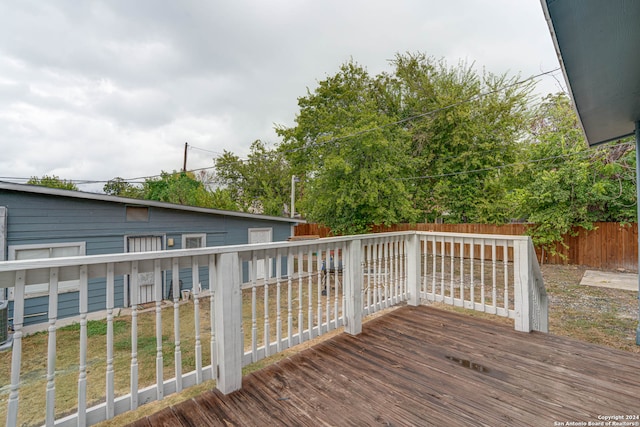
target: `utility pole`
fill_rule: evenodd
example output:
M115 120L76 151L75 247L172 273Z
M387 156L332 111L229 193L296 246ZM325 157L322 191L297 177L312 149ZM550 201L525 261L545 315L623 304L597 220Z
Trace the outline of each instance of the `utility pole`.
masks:
M292 175L291 180L291 198L290 213L290 217L294 219L295 211L295 184L296 182L300 182L299 178L294 175Z
M187 156L188 144L189 143L185 142L184 152L183 167L182 171L185 172L187 171Z

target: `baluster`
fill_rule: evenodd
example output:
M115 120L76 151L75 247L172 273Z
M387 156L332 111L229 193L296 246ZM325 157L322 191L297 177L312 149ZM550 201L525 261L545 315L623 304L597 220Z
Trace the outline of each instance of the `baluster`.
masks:
M164 395L163 377L163 354L162 349L163 345L162 340L162 313L161 308L162 296L162 280L161 261L158 259L154 261L154 280L156 327L156 378L157 400L162 400Z
M87 381L87 349L88 345L87 336L88 291L88 273L86 265L81 265L79 272L79 285L80 331L80 354L79 367L78 390L78 425L86 425Z
M373 244L367 246L366 264L367 270L367 312L366 310L367 315L371 314L372 297L375 298L375 289L371 286L375 286L376 279L374 275L373 279L373 283L371 283L371 279L372 273L375 274L373 263Z
M400 244L400 253L401 257L400 268L401 273L400 276L400 283L402 290L402 294L405 295L404 300L408 299L409 287L409 277L408 273L409 257L407 252L409 248L409 242L410 241L406 240ZM418 262L417 268L420 269L420 263ZM420 248L418 245L418 251ZM417 272L420 274L420 271Z
M407 287L406 289L407 279L406 264L408 260L406 255L405 240L398 240L397 244L397 248L396 257L397 257L396 266L397 273L396 274L396 280L398 283L398 289L397 304L407 299ZM417 269L420 269L420 262L418 262ZM415 249L420 251L420 245ZM418 246L420 241L418 238Z
M497 307L497 299L496 266L497 263L496 258L496 241L492 239L492 304L494 314Z
M267 256L265 256L265 273L263 290L264 320L263 329L264 327L264 337L265 357L268 357L270 354L270 338L269 297L269 282L270 258Z
M22 342L23 332L22 330L24 318L24 298L26 271L22 270L16 272L14 294L14 316L13 323L14 329L12 349L11 380L8 402L7 417L7 426L16 426L17 422L19 398L20 377L20 373L22 354Z
M384 296L383 307L386 308L389 306L389 295L390 291L389 287L391 278L390 263L390 256L389 249L390 243L386 238L382 246L382 259L384 263Z
M423 264L421 286L421 291L425 294L425 298L428 291L428 282L427 284L428 276L428 256L427 258L428 250L428 239L422 236L420 237L421 251L421 255Z
M432 245L431 244L432 250L432 291L435 301L436 293L436 286L437 264L437 240L435 235L431 241Z
M508 261L508 241L504 239L503 246L503 259L504 273L503 271L504 277L504 307L507 312L505 315L508 316L509 304L509 292L508 288L509 284Z
M460 261L459 265L460 271L460 294L461 306L464 307L464 303L465 299L464 294L464 248L465 244L464 242L464 238L462 238L460 242Z
M114 350L113 352L114 342L113 315L114 303L115 280L114 274L114 263L107 263L106 291L107 326L107 345L106 388L106 405L107 419L114 418L114 401L115 397L114 378L115 373L114 368Z
M389 243L390 253L390 305L396 305L398 302L398 296L401 291L401 286L399 270L399 265L400 261L399 259L400 241L393 240Z
M332 258L330 246L325 252L325 268L324 283L325 289L326 319L326 323L327 331L331 330L330 317L331 319L331 309L330 305L331 297L331 273L330 275Z
M325 313L326 317L327 331L331 330L331 270L332 255L331 254L331 248L327 248L324 254L325 254L324 266L325 268L324 284L325 296Z
M287 292L287 344L290 348L293 344L292 338L293 332L292 304L292 295L293 277L295 269L294 266L294 254L290 251L288 255L288 269Z
M307 255L307 261L308 283L308 316L307 316L309 335L309 339L313 339L313 303L312 299L313 281L313 253L310 246Z
M194 306L195 349L196 369L196 383L198 384L202 383L202 352L200 330L200 309L199 304L200 292L199 265L197 257L193 256L192 259L192 290Z
M49 273L49 316L48 339L47 377L46 396L46 426L53 426L55 421L55 373L56 351L56 326L58 307L58 268L51 268Z
M450 259L450 288L451 304L455 306L455 293L454 289L455 271L455 238L451 238L451 243L450 250L451 248Z
M137 325L139 293L138 274L138 261L132 261L130 278L131 282L130 290L131 310L131 353L130 376L131 405L130 406L131 410L138 408L138 371L137 348L138 336Z
M372 303L370 306L372 311L370 312L375 313L377 310L378 288L378 279L377 274L378 276L377 265L377 244L375 241L371 246L371 263L373 275L373 281L371 290L372 292Z
M252 341L251 345L252 351L252 360L254 363L258 360L257 355L257 254L254 250L252 258L251 265L252 298L251 306L252 308Z
M378 267L378 274L376 275L377 279L378 295L376 307L376 311L377 311L383 308L384 300L384 274L386 273L384 269L384 250L383 243L377 243L377 256L376 263Z
M334 253L334 283L335 287L334 292L334 320L335 322L334 327L338 327L339 309L339 300L340 283L339 276L342 264L342 268L344 266L341 262L341 248L335 246ZM344 274L343 279L344 281Z
M486 244L485 243L485 239L480 239L481 244L480 248L481 276L480 278L481 282L481 303L483 307L483 311L486 311L485 300L485 248Z
M446 251L445 238L443 235L440 243L441 251L440 259L441 261L441 266L440 273L441 277L440 284L440 290L442 301L443 302L444 302L445 292L445 283L444 285L445 277L445 257Z
M298 320L298 343L302 343L303 341L304 324L303 311L302 301L303 295L303 284L304 262L302 248L299 248L298 253Z
M322 319L323 315L322 310L322 299L323 277L324 273L322 269L322 248L318 247L316 256L317 270L317 318L318 336L322 335L323 331L322 326Z
M403 296L403 300L407 300L407 274L406 267L408 262L406 254L406 242L398 242L398 254L399 258L398 263L398 268L399 282L401 293ZM420 265L418 261L417 265L418 269Z
M174 314L174 357L176 392L182 391L182 369L181 346L180 326L179 303L179 299L181 291L179 281L179 258L172 258L172 290Z
M342 297L342 308L343 325L345 324L344 320L346 319L346 314L347 310L346 308L347 300L347 296L345 282L347 276L350 272L347 267L348 263L346 256L347 245L343 245L341 249L343 254L342 263L343 268L342 271L342 283L341 287ZM360 283L360 288L362 285Z
M390 244L391 285L390 300L391 305L394 305L398 303L398 296L403 294L402 286L403 286L401 274L401 262L402 262L400 254L401 242L399 241L391 241Z
M216 346L215 323L215 291L216 287L215 284L217 276L216 262L216 258L213 254L208 256L209 276L210 321L210 349L211 371L211 379L217 379L217 359Z
M474 275L475 253L475 240L472 239L470 245L470 294L471 308L475 310L475 291L474 287L475 283Z
M276 342L277 351L280 352L282 349L282 327L281 304L281 290L282 260L282 256L279 248L276 253Z

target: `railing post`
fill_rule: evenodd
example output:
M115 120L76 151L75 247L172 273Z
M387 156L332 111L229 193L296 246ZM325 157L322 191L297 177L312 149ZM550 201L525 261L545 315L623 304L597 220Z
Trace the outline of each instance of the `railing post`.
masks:
M216 386L225 395L241 388L242 382L242 361L244 349L241 332L242 320L242 302L239 258L237 253L224 253L218 255L216 260L217 270L217 279L215 283L215 323L216 347L218 366L216 378Z
M406 269L407 278L408 304L414 306L420 305L420 290L421 274L420 269L421 265L420 261L421 249L421 243L419 234L415 233L409 236L406 242L407 270Z
M530 260L529 253L529 244L528 240L514 240L514 298L515 320L515 330L523 332L531 332L532 328L531 309L531 285L530 268L529 264Z
M363 278L362 271L362 261L361 240L357 239L349 242L346 253L347 257L345 261L347 273L345 283L346 302L345 323L345 331L353 336L362 333L362 312L363 308L362 285Z

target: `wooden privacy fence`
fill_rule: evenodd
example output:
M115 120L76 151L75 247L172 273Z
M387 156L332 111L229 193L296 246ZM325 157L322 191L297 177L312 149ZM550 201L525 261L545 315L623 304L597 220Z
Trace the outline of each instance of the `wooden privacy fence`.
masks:
M574 232L563 237L566 247L559 243L555 246L559 255L552 255L547 251L542 251L541 247L536 247L536 253L541 264L572 264L607 270L623 269L634 272L638 272L638 231L637 224L625 224L605 222L594 223L594 230L586 230L580 227L574 229ZM511 224L501 225L479 224L421 224L400 224L389 227L377 226L373 228L374 233L412 230L425 231L463 233L509 235L525 235L528 224ZM299 224L295 229L295 236L314 235L321 237L332 236L330 228L315 224Z

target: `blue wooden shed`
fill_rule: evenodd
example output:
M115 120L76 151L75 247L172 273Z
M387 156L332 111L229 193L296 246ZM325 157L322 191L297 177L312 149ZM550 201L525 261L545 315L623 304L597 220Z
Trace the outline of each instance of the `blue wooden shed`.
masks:
M151 251L158 251L278 241L285 241L294 234L293 227L302 220L179 205L161 202L124 198L78 191L71 191L37 186L0 182L0 261ZM43 284L28 286L25 299L25 326L47 322L48 286ZM59 318L78 315L78 284L72 281L59 284ZM153 275L139 277L140 290L138 300L142 304L153 299L153 290L156 285L162 286L164 298L171 298L171 275L167 273L160 284L155 284ZM105 310L105 285L100 283L89 283L89 311ZM115 298L117 307L128 307L130 299L128 281L126 277L118 279ZM192 289L192 275L188 272L181 272L181 289ZM0 299L9 301L9 320L12 316L13 294L8 289ZM208 289L208 277L203 272L199 285L204 290Z

